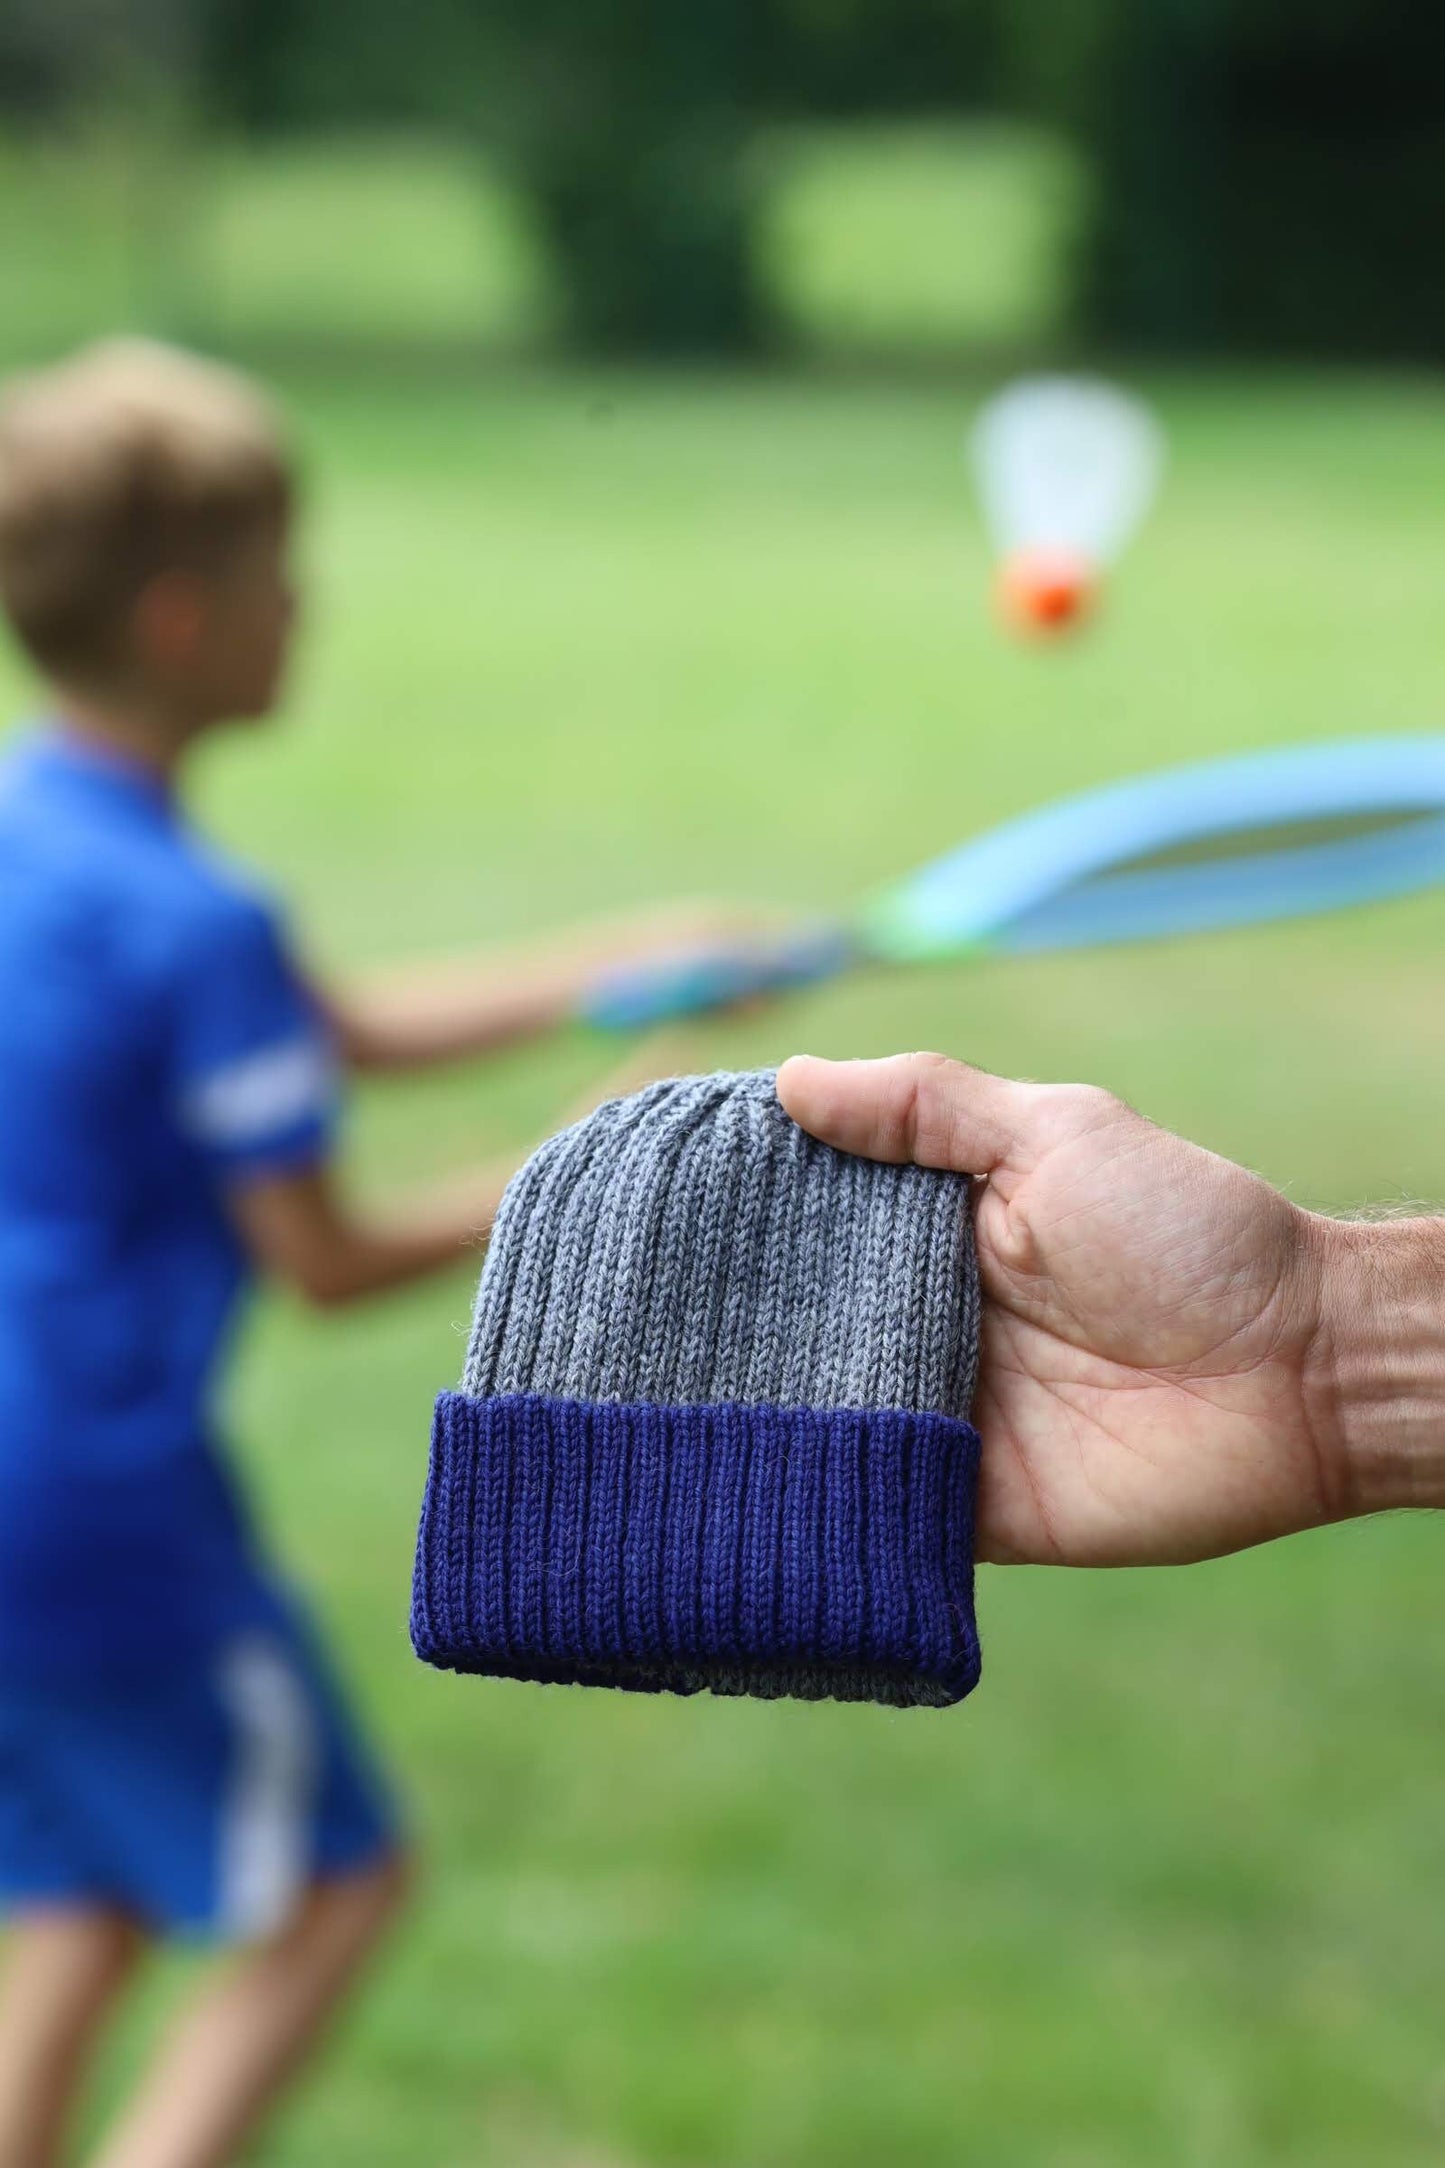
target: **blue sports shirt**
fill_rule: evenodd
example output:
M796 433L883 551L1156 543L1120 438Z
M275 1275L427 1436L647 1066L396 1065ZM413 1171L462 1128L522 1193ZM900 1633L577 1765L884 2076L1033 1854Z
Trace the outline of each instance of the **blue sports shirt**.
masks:
M335 1106L334 1068L325 1027L293 967L269 902L186 828L164 788L146 771L53 729L18 743L0 763L0 1674L123 1663L192 1651L268 1611L271 1599L211 1435L208 1405L214 1369L247 1274L244 1257L223 1206L228 1186L316 1163L328 1151Z

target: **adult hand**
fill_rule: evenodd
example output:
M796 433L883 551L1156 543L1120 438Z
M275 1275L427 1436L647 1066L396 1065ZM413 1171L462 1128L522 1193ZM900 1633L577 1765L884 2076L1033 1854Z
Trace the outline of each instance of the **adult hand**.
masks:
M1344 1226L1302 1211L1253 1174L1156 1127L1103 1090L1011 1082L933 1054L836 1064L797 1056L780 1069L777 1092L786 1111L820 1139L872 1158L952 1169L985 1178L977 1196L976 1231L986 1311L976 1421L984 1441L978 1518L978 1555L997 1561L1094 1565L1180 1562L1214 1555L1385 1504L1445 1504L1445 1244L1439 1222Z

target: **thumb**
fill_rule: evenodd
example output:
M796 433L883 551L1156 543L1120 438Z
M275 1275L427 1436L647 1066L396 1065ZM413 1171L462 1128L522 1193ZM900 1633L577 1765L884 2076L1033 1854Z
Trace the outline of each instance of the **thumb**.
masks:
M809 1056L793 1056L779 1069L776 1090L784 1110L808 1132L840 1149L890 1163L909 1163L984 1176L1007 1161L1018 1158L1029 1088L935 1053L913 1053L877 1060L832 1061Z

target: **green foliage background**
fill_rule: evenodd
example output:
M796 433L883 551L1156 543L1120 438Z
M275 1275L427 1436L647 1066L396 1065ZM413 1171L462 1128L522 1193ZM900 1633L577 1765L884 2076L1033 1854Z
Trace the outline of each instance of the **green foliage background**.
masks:
M770 302L758 232L766 201L756 150L769 131L833 118L1025 118L1057 135L1092 178L1069 260L1069 329L1092 346L1439 360L1445 351L1445 284L1432 274L1445 207L1438 110L1445 16L1404 0L941 0L481 0L411 0L403 16L382 0L13 0L0 22L0 118L33 127L100 112L141 138L218 129L251 141L327 130L421 128L483 157L525 201L554 276L557 330L590 352L751 353L787 340Z

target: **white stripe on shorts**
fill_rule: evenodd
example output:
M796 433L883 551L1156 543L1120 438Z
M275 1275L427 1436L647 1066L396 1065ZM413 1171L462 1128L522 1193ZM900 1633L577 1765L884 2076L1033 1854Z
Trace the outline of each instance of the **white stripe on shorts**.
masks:
M221 1933L243 1941L263 1938L283 1928L309 1878L320 1756L310 1692L279 1644L261 1632L236 1638L223 1652L217 1672L217 1689L234 1726L233 1763L223 1802L218 1837L217 1924Z

